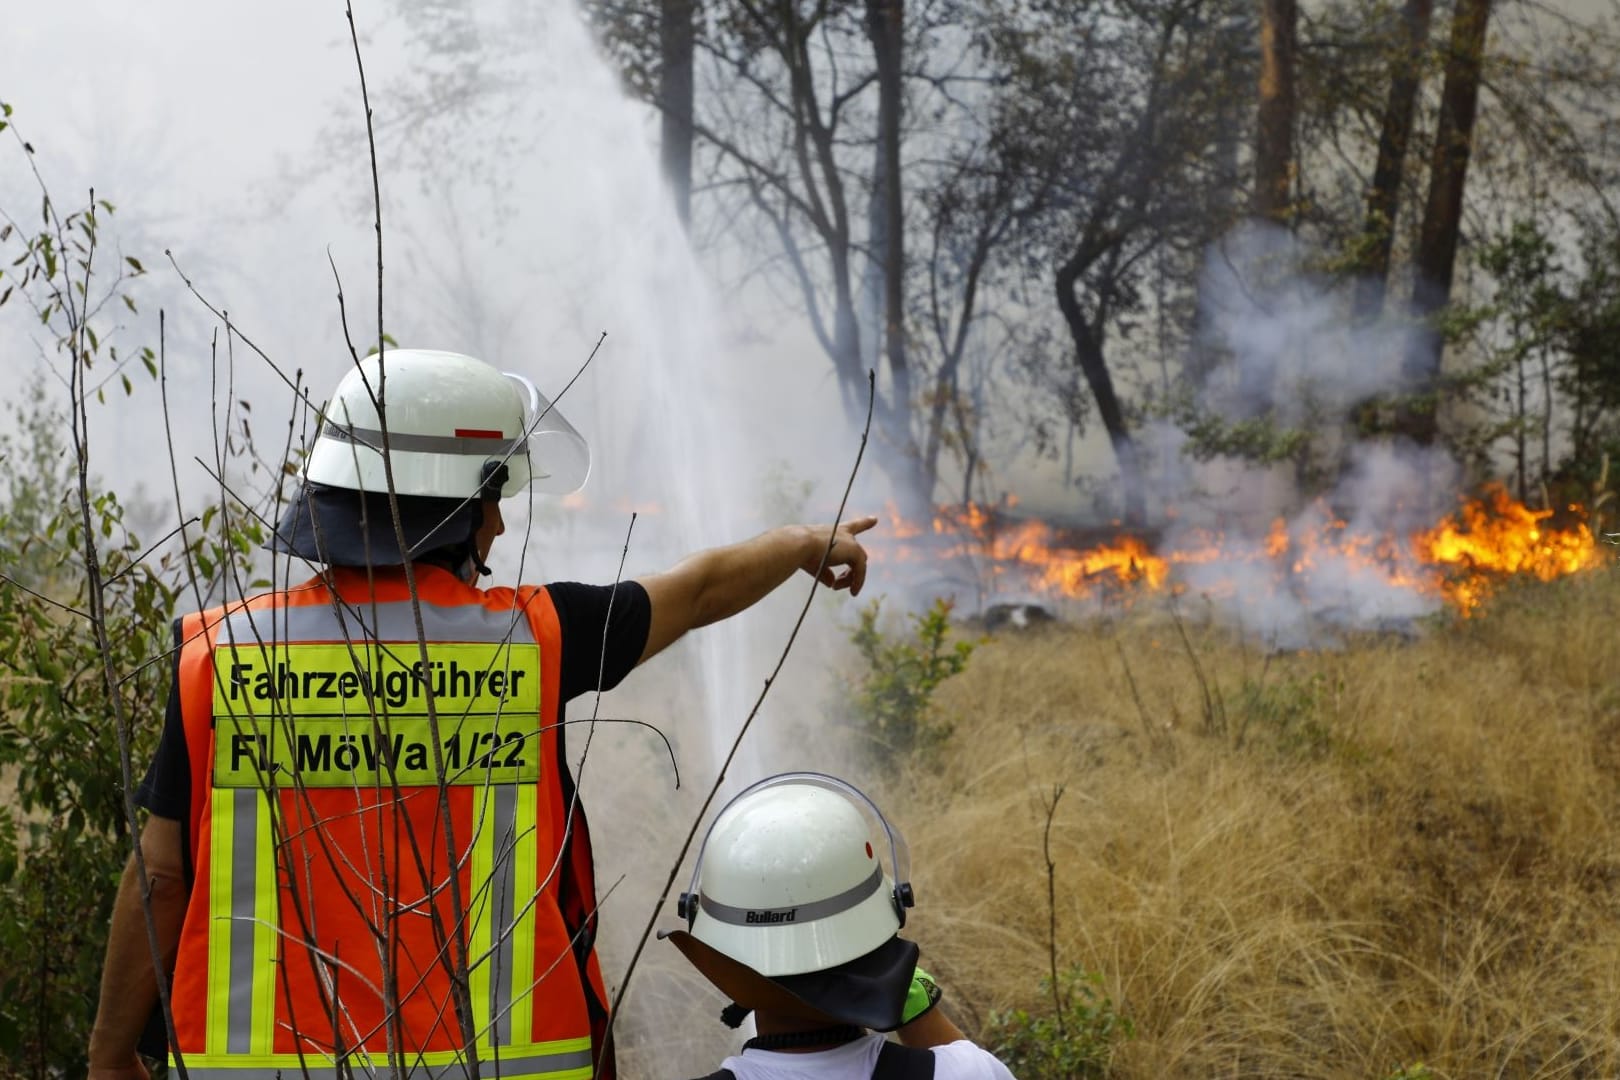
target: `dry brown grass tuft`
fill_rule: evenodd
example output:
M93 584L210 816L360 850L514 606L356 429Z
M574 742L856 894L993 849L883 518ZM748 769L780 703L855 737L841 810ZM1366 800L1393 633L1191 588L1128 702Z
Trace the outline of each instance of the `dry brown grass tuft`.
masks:
M1057 885L1057 965L1095 972L1137 1033L1119 1045L1110 1076L1383 1077L1421 1061L1438 1077L1612 1077L1620 1074L1620 573L1602 572L1501 597L1483 618L1437 627L1416 642L1367 638L1339 651L1265 657L1228 633L1188 624L1204 686L1172 621L1162 612L990 641L935 698L956 729L937 764L913 768L886 797L912 842L920 898L914 931L966 1024L983 1025L992 1009L1044 1006L1039 984L1049 967L1043 801L1064 784L1051 830ZM1140 708L1124 676L1127 661L1140 693Z

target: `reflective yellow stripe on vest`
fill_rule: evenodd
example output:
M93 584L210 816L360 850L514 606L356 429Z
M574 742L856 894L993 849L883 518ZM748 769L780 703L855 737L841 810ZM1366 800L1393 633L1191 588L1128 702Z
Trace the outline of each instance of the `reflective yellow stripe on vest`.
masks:
M276 961L280 954L274 845L268 799L262 791L244 788L214 790L209 901L215 931L210 938L210 999L226 1006L209 1009L209 1053L266 1054L272 1049ZM477 891L468 899L469 988L479 1050L526 1044L532 1036L532 1015L527 1003L535 977L532 947L537 886L537 787L532 784L485 784L475 795L475 832L470 844L470 872ZM291 950L300 948L295 936L285 943Z
M513 988L508 1034L513 1045L523 1045L533 1037L530 998L536 979L533 948L535 913L530 898L538 894L537 808L538 790L533 784L516 788L516 835L512 900L515 922L506 953L509 958L510 984Z
M295 1080L306 1075L312 1080L343 1080L372 1077L391 1077L397 1073L385 1057L355 1053L347 1057L340 1067L328 1057L308 1054L301 1062L296 1054L232 1055L226 1058L192 1055L186 1059L187 1074L194 1080L278 1080ZM593 1073L589 1037L507 1048L479 1058L479 1075L486 1080L589 1080ZM417 1080L459 1080L470 1072L461 1052L447 1051L406 1055L397 1072Z
M210 838L207 1051L185 1057L189 1074L202 1080L257 1080L277 1076L389 1075L396 1071L379 1051L354 1050L340 1067L313 1046L304 1056L274 1053L278 964L302 947L295 927L280 931L273 815L280 807L261 787L273 777L277 786L336 787L370 788L389 775L387 763L327 764L326 748L340 744L372 750L373 732L420 742L415 702L386 703L377 721L370 716L371 694L346 695L330 705L321 687L343 692L342 670L361 658L372 673L415 670L415 648L393 650L373 642L415 629L408 604L381 604L363 611L365 629L350 611L341 616L328 607L294 608L251 626L245 612L231 617L215 649L215 763ZM468 903L467 938L475 1041L483 1077L583 1080L592 1074L589 1036L534 1044L531 997L536 977L533 945L538 878L539 744L533 733L540 702L538 647L525 617L473 608L424 608L423 622L437 657L485 670L534 673L496 688L493 708L480 700L459 714L441 715L440 743L464 756L447 759L452 784L474 787L473 837L461 838L474 887ZM411 1076L450 1077L466 1074L461 1050L411 1054L402 1065ZM346 634L363 640L355 649L325 643ZM406 768L396 761L394 775L404 784ZM447 675L454 698L459 668ZM382 659L385 650L407 657Z
M209 892L209 974L211 1003L207 1036L209 1054L258 1054L271 1052L273 1036L275 963L278 953L276 878L271 820L265 794L254 789L214 790Z
M471 921L469 976L471 998L481 1049L525 1044L532 1036L532 1012L527 1002L535 980L532 941L534 917L532 898L536 892L536 791L533 786L501 785L487 788L472 857L473 880L488 882L485 893L474 901Z

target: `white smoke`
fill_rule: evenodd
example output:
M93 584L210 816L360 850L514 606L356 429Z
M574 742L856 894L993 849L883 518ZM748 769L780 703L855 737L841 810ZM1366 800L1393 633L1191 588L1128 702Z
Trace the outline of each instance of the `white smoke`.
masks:
M1152 438L1169 466L1160 480L1184 509L1162 541L1165 552L1206 544L1210 525L1219 535L1219 558L1186 565L1178 575L1191 592L1208 596L1216 613L1285 648L1330 643L1336 631L1401 628L1441 607L1441 597L1414 585L1416 568L1408 538L1454 509L1463 471L1447 450L1388 439L1358 441L1348 419L1351 410L1376 396L1399 394L1408 388L1402 364L1416 332L1410 323L1388 316L1363 326L1351 325L1346 288L1312 269L1313 252L1294 236L1276 227L1249 223L1211 248L1201 280L1201 346L1223 356L1205 386L1200 407L1214 410L1228 423L1265 417L1277 429L1304 429L1313 447L1305 463L1332 477L1315 498L1304 491L1293 463L1268 467L1218 458L1201 466L1187 458L1189 437L1175 425L1161 425ZM1265 543L1280 530L1288 539L1288 556L1267 555Z
M1249 223L1210 248L1199 284L1200 320L1187 371L1194 395L1189 408L1144 423L1134 432L1149 491L1148 548L1171 564L1169 583L1185 608L1209 614L1279 647L1324 646L1350 630L1410 630L1416 620L1441 608L1432 569L1421 565L1410 541L1454 510L1468 477L1448 451L1387 438L1363 439L1351 424L1352 411L1372 400L1409 390L1402 364L1418 330L1397 314L1353 326L1348 287L1315 267L1319 254L1282 229ZM1018 509L978 533L961 527L910 538L897 566L883 566L884 584L915 607L946 594L979 610L1030 600L1080 615L1132 593L1112 590L1113 570L1090 570L1094 586L1077 606L1063 599L1040 574L1052 564L1017 554ZM1120 523L1075 526L1046 535L1050 561L1074 558L1119 536ZM1236 453L1207 452L1212 431L1295 439L1270 465Z
M1200 308L1203 347L1230 355L1228 370L1236 380L1221 396L1228 411L1247 416L1271 409L1280 423L1294 425L1309 421L1312 406L1337 416L1358 402L1380 394L1398 393L1406 387L1401 365L1412 338L1411 325L1388 317L1364 326L1352 326L1341 290L1312 268L1312 252L1294 236L1274 226L1248 222L1209 249L1201 279Z
M465 64L435 45L418 55L395 6L355 5L381 152L387 334L402 346L468 351L529 376L554 397L606 330L601 353L560 405L593 446L593 475L579 506L536 498L530 513L514 505L493 560L497 584L563 579L608 582L616 575L632 510L641 510L623 573L640 577L695 549L742 539L760 526L761 475L783 460L816 485L802 510L811 521L830 517L854 452L825 363L798 350L790 333L739 344L739 327L756 320L759 289L716 285L687 242L659 176L656 114L627 98L573 4L483 3L439 10L489 50L488 63ZM89 12L35 4L0 35L4 89L62 200L93 185L117 204L127 246L149 269L141 315L125 318L117 340L156 345L156 309L168 311L168 368L183 502L218 500L213 477L215 413L251 418L262 451L280 457L293 393L239 341L212 349L213 322L160 256L169 247L201 290L320 401L349 365L328 256L342 275L350 332L362 353L376 340L376 266L364 117L342 3L302 0L260 11L168 0L138 10L98 1ZM601 716L653 722L673 740L684 784L675 792L662 744L642 729L601 728L584 779L604 900L603 967L614 984L699 802L781 648L811 579L798 574L791 589L735 619L694 633L602 701ZM651 943L619 1036L633 1052L637 1033L656 1029L660 1065L695 1075L732 1041L670 947ZM821 603L728 781L738 787L772 768L826 767L827 737L785 747L793 728L821 718L822 668L806 660L835 616ZM121 490L146 477L173 526L163 425L155 388L137 378L134 398L94 413L93 467ZM1 323L0 370L17 386L38 361L26 320ZM105 131L163 131L136 173L108 168ZM25 160L0 153L0 202L9 209L39 204ZM75 41L75 79L63 94L57 42ZM587 697L568 709L571 721L592 715ZM575 727L568 744L577 757L584 732ZM795 677L816 692L793 695Z

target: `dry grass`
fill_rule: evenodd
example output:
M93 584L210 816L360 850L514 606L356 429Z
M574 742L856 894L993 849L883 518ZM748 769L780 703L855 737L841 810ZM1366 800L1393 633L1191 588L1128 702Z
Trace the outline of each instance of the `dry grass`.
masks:
M1042 800L1065 784L1051 832L1057 882L1057 963L1096 972L1137 1033L1119 1046L1110 1076L1383 1077L1421 1060L1439 1077L1620 1077L1620 574L1604 572L1503 597L1484 618L1434 628L1417 641L1365 640L1339 651L1266 658L1212 627L1187 626L1214 709L1173 624L1162 611L988 642L935 699L957 728L936 768L915 767L886 797L912 843L920 903L913 930L967 1025L982 1025L992 1008L1042 1006L1039 982L1050 966ZM1124 676L1127 660L1140 690L1140 708Z
M1042 800L1065 784L1053 824L1059 965L1096 972L1137 1033L1119 1045L1110 1076L1383 1078L1420 1060L1440 1077L1620 1077L1620 573L1601 573L1505 597L1482 619L1435 628L1417 643L1367 639L1341 651L1264 658L1257 649L1209 627L1187 626L1221 723L1206 720L1203 690L1175 628L1161 610L1038 634L1008 634L982 646L936 699L957 729L937 762L882 785L849 766L850 741L824 727L841 646L830 640L804 640L733 780L788 768L822 767L862 782L907 832L921 904L908 927L963 1026L982 1031L992 1009L1045 1006L1038 984L1050 966ZM658 720L675 740L687 783L674 792L660 745L640 729L605 727L585 782L604 892L602 952L610 983L616 983L709 780L702 767L711 725L729 735L741 718L697 716L694 675L676 662L639 673L604 702L603 714ZM666 943L650 943L620 1028L622 1076L656 1078L704 1074L741 1040L714 1019L723 1001ZM738 666L737 678L750 686L763 664ZM1123 655L1136 679L1140 708L1124 676ZM667 904L658 926L678 924Z

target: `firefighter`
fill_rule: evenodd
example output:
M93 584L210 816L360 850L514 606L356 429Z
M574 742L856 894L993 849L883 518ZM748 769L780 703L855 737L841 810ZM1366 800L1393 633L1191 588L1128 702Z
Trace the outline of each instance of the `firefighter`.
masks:
M971 1041L937 1007L942 992L918 965L919 947L897 936L914 901L905 842L868 797L846 782L823 774L799 772L769 777L740 792L718 815L700 847L691 884L677 905L687 929L662 933L732 1002L720 1016L734 1028L752 1011L758 1033L706 1080L1014 1080L1005 1065ZM898 1044L872 1033L893 1031ZM881 865L887 852L892 876Z
M339 382L307 458L300 489L268 546L321 568L313 579L177 621L175 672L160 746L135 799L150 813L140 839L155 941L171 986L176 1051L194 1080L270 1080L275 1076L472 1075L558 1080L615 1075L604 1041L608 999L595 952L596 900L589 832L566 761L561 720L569 698L613 685L690 630L742 612L803 568L832 588L860 592L867 556L857 537L877 520L782 528L685 558L670 570L613 586L476 587L495 539L505 531L499 502L529 486L554 495L579 489L590 467L587 444L528 381L460 354L401 349L362 361ZM139 1047L158 995L134 857L116 897L89 1060L91 1078L145 1078ZM386 373L387 460L374 393Z

